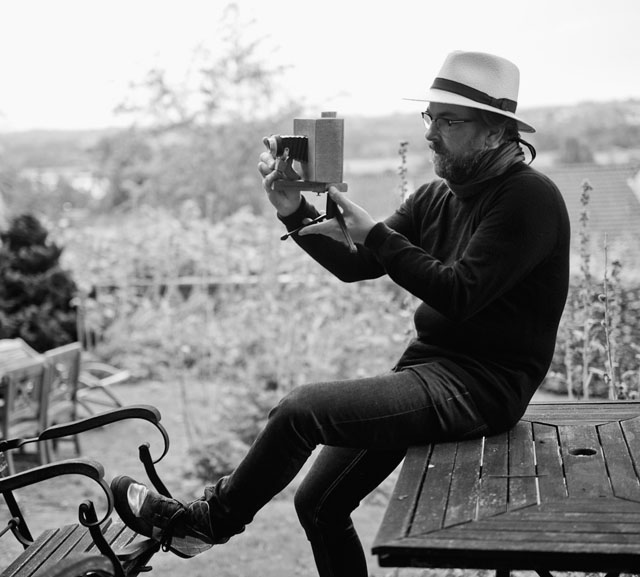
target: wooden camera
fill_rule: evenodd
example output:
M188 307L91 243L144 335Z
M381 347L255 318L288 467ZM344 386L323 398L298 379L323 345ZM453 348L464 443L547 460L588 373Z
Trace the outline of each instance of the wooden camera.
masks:
M343 181L344 120L337 117L336 112L322 112L321 117L317 119L294 119L293 135L274 135L264 138L263 142L275 160L293 159L293 167L300 179L294 180L279 180L274 183L275 190L290 190L326 192L329 186L334 186L343 192L347 190L347 185Z
M347 192L347 184L342 181L343 177L344 120L337 117L336 112L322 112L320 119L294 119L294 134L288 136L274 135L263 138L263 143L276 161L276 170L279 163L290 163L294 171L294 177L274 180L273 189L280 191L309 191L319 193L327 192L330 186L334 186L341 192ZM357 249L347 229L343 216L335 202L327 194L326 213L317 218L315 222L325 219L335 218L339 224L350 252L356 253ZM284 240L301 229L296 229L281 237Z

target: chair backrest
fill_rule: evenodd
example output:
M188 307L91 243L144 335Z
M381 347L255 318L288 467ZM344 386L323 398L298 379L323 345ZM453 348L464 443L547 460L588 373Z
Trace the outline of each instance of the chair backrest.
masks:
M11 368L4 370L1 377L2 405L0 411L0 418L1 434L3 438L37 436L46 426L46 410L48 391L47 365L43 357L23 359L17 363L13 364Z
M20 365L26 360L36 358L41 358L41 355L31 347L21 338L15 338L13 339L0 339L0 376L7 370Z
M65 412L64 420L76 420L76 403L80 371L82 347L79 342L75 342L58 347L45 352L44 356L47 362L49 372L48 379L48 391L47 408L49 416L47 425L56 424L56 413Z

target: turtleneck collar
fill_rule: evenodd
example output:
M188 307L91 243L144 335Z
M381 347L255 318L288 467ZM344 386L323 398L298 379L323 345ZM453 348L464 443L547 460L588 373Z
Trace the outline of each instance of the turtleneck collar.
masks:
M510 141L502 144L497 148L483 152L470 177L464 183L454 183L446 181L448 186L456 196L462 199L469 198L484 190L484 183L489 180L503 174L513 165L524 160L524 153L517 141Z

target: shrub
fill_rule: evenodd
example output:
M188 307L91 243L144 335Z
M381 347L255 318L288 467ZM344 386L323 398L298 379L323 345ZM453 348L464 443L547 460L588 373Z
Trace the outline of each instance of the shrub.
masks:
M76 294L76 285L69 273L61 268L59 261L63 250L48 239L48 232L36 218L28 213L14 218L6 231L0 233L1 244L0 249L0 338L21 338L39 352L74 341L77 335L76 316L73 300Z

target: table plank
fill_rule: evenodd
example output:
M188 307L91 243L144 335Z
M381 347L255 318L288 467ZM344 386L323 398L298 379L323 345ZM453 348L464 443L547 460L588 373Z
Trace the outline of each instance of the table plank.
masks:
M378 547L376 551L381 567L430 567L437 568L529 570L603 572L614 571L637 574L638 560L637 551L631 552L631 545L620 546L616 543L605 544L595 549L589 544L579 543L559 551L549 550L548 542L530 542L526 540L518 542L450 539L429 541L427 550L423 541L418 538L406 538L401 541Z
M447 504L444 522L445 527L461 523L465 523L474 519L476 515L477 499L477 493L480 481L482 458L483 440L480 438L458 443L450 486L449 499Z
M535 443L535 450L538 478L538 488L541 502L567 498L567 492L560 452L560 447L557 430L555 426L538 423L533 423L533 435Z
M571 426L567 425L558 426L558 433L560 441L562 458L569 497L582 497L586 496L595 497L612 496L613 492L609 480L599 439L596 428L592 426L579 424Z
M640 501L640 485L621 425L619 422L613 422L597 427L610 482L614 494L618 497L636 501Z
M554 425L572 425L577 424L592 425L604 424L613 420L631 419L637 417L640 411L640 403L625 401L578 401L570 402L531 403L528 407L522 420L544 423Z
M522 421L509 431L508 439L509 445L509 497L507 508L511 510L531 505L537 503L537 495L535 461L533 446L533 435L530 423Z
M424 471L424 482L418 495L417 505L409 534L421 534L440 529L443 524L449 498L449 490L454 466L457 443L443 443L433 445L430 458ZM413 460L415 454L412 449L412 455L408 460Z
M636 416L635 418L620 420L620 426L624 435L627 450L632 461L633 467L636 472L640 471L640 417Z
M429 469L429 461L432 449L431 445L412 447L409 455L404 461L397 481L389 501L390 506L387 507L379 530L376 539L381 542L389 541L407 535L412 524L419 523L419 519L414 519L413 515L415 506L419 499L419 494L422 487L424 476Z
M481 518L506 512L507 508L508 486L508 452L503 449L508 444L508 433L490 436L485 438L481 479L478 497L477 515Z

